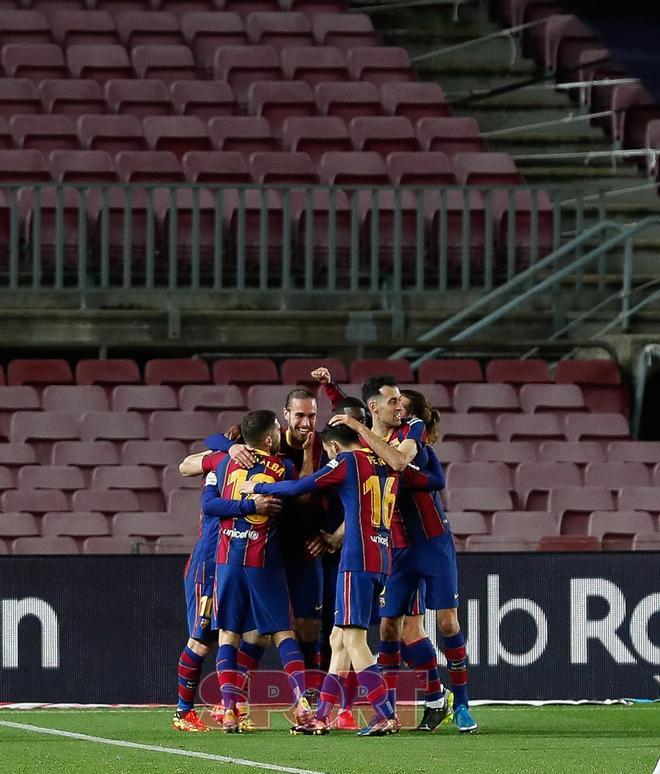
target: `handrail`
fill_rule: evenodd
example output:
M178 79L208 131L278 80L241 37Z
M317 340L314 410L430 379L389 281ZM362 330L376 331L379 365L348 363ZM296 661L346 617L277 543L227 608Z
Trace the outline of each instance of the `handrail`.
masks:
M567 116L557 119L529 124L513 127L507 127L480 133L482 137L492 137L546 127L574 123L581 121L604 117L614 115L616 111L610 110L593 113L578 115L571 113Z
M592 226L583 233L519 274L511 280L483 296L472 304L418 337L420 343L427 342L474 315L479 310L523 285L538 272L553 265L559 259L567 255L599 233L612 230L618 233L601 244L554 272L525 293L511 300L448 340L453 343L461 342L477 331L502 317L521 303L526 303L537 294L558 283L566 276L590 262L649 226L660 224L660 216L651 216L631 226L624 226L614 221L608 220L602 221ZM418 368L421 363L435 356L436 350L431 350L412 362L412 368ZM389 359L398 359L411 353L413 348L403 348L390 355ZM630 260L630 254L627 250L626 261Z

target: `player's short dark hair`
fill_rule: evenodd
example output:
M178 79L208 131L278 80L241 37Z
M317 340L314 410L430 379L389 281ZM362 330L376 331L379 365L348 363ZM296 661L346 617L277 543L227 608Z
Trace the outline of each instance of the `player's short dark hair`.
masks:
M289 409L291 401L295 399L304 400L316 400L316 396L313 392L306 388L302 387L296 387L288 393L285 403L285 408Z
M355 408L363 410L366 414L368 410L364 403L358 398L350 396L346 396L339 401L333 406L333 410L338 413L344 413L346 409Z
M367 406L371 399L380 395L380 389L384 386L398 387L397 379L393 375L387 374L380 374L371 377L365 382L362 388L362 397L363 401Z
M255 410L246 414L241 423L241 433L246 443L251 446L259 446L269 432L275 426L277 419L275 412L268 410Z
M347 446L355 444L360 444L360 437L356 431L346 425L338 424L333 426L329 425L324 428L320 433L320 437L323 444L327 444L332 441L336 442L343 446Z

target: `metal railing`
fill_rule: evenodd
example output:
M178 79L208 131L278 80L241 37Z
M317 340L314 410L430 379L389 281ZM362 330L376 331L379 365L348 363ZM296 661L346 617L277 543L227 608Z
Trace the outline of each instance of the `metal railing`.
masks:
M43 184L26 186L6 185L0 187L0 290L49 289L90 293L101 290L131 291L149 289L239 291L246 289L335 293L388 290L396 294L445 291L450 288L491 290L558 248L567 237L580 230L589 217L605 217L607 190L601 191L596 200L575 187L491 186L323 186L245 185L241 186Z

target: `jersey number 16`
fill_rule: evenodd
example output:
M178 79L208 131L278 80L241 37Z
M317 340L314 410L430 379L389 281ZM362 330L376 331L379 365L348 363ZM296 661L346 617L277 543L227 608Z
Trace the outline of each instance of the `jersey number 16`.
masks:
M393 477L386 477L384 489L381 486L380 477L373 475L363 482L363 495L370 495L371 501L371 525L379 529L382 525L385 529L390 529L395 503L396 495L392 492L396 479Z

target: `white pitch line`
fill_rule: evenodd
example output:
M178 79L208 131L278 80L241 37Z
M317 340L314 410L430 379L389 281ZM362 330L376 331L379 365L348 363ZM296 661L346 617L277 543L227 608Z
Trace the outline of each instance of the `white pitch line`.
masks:
M215 761L265 770L283 772L290 774L324 774L322 772L283 766L245 759L231 757L202 752L151 745L107 738L26 724L0 720L0 725L2 726L45 734L133 749L136 749Z

